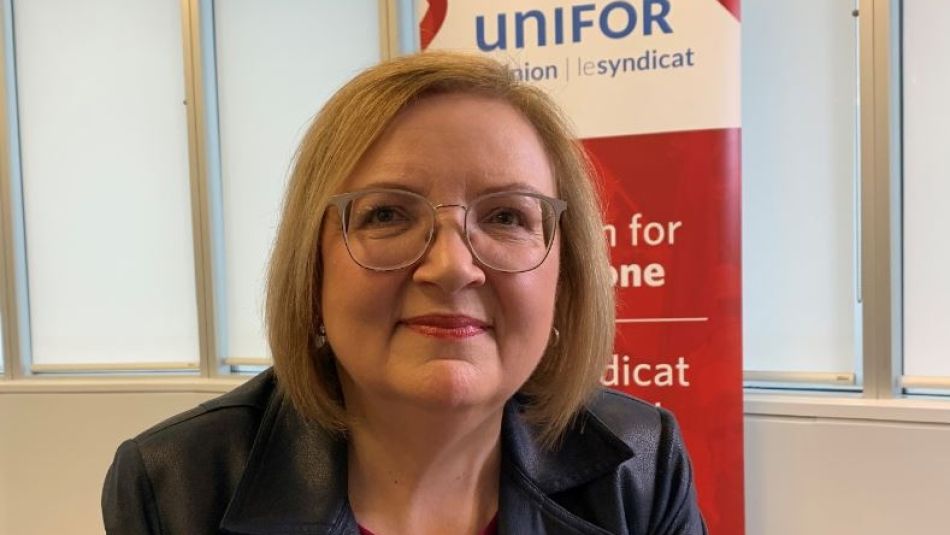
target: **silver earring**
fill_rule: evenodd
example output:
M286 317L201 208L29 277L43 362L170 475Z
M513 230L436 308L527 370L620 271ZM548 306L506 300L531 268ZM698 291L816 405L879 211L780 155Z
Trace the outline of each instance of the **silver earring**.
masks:
M552 327L552 337L553 341L550 341L549 344L550 347L554 347L558 346L560 339L560 334L559 330L555 327Z

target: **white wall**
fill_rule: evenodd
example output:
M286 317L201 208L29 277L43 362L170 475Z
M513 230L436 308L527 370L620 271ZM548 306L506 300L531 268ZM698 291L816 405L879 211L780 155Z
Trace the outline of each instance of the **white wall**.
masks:
M950 497L950 423L916 423L868 420L859 415L872 413L865 407L847 418L766 415L758 408L745 416L747 524L747 535L890 535L894 533L946 533L950 527L946 511ZM0 392L0 533L29 535L55 533L87 534L102 533L98 499L104 474L119 442L158 421L214 396L208 393L52 393Z
M102 483L115 450L122 440L171 415L191 407L212 396L211 394L175 393L125 394L121 393L0 393L0 534L48 534L52 533L91 534L104 532L98 504Z
M950 519L947 515L950 491L950 425L813 418L746 415L745 419L746 469L746 519L748 535L880 535L902 533L950 533Z

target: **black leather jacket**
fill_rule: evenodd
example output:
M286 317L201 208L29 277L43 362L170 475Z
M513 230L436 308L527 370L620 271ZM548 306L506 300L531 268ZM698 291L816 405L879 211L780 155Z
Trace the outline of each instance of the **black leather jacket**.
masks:
M358 534L357 525L346 500L346 444L303 420L275 384L273 373L269 370L232 392L165 421L120 446L105 481L102 502L106 531L112 534ZM695 498L690 464L674 420L668 412L612 391L600 393L554 452L538 448L530 426L522 420L517 399L507 404L503 425L503 455L498 518L498 534L607 534L698 535L706 532Z

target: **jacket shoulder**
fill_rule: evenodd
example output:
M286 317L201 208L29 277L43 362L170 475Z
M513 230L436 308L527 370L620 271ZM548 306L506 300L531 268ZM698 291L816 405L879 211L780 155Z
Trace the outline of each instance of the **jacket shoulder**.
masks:
M217 524L241 478L266 408L276 392L273 372L268 370L232 391L157 424L121 445L106 476L102 498L103 519L108 533L217 532Z
M614 507L630 513L622 532L649 533L705 534L706 530L697 502L690 459L678 425L672 413L666 409L622 393L606 389L599 392L588 405L588 414L593 422L627 445L634 455L619 466L613 475L593 484L589 489L596 495L625 495L629 497ZM650 519L645 526L642 519Z
M145 445L197 431L213 424L220 425L230 423L229 420L243 420L250 416L259 415L266 407L276 386L272 369L269 369L229 392L200 404L196 407L171 417L143 431L133 439L141 445Z
M617 391L602 388L587 405L587 409L590 415L600 423L611 433L636 450L636 443L646 440L652 442L676 429L675 419L669 411L653 404Z

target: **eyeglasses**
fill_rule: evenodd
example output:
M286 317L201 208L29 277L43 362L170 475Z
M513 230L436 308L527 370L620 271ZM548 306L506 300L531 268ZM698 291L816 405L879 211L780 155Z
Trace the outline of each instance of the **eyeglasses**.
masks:
M407 191L395 189L371 189L331 196L328 203L336 207L340 216L345 243L352 259L363 268L378 271L399 270L415 263L427 252L435 234L437 210L448 208L464 209L464 239L474 258L483 265L496 271L516 273L534 270L546 259L553 242L560 217L567 207L566 201L530 192L503 192L486 194L475 199L467 206L456 204L433 204L423 196Z

